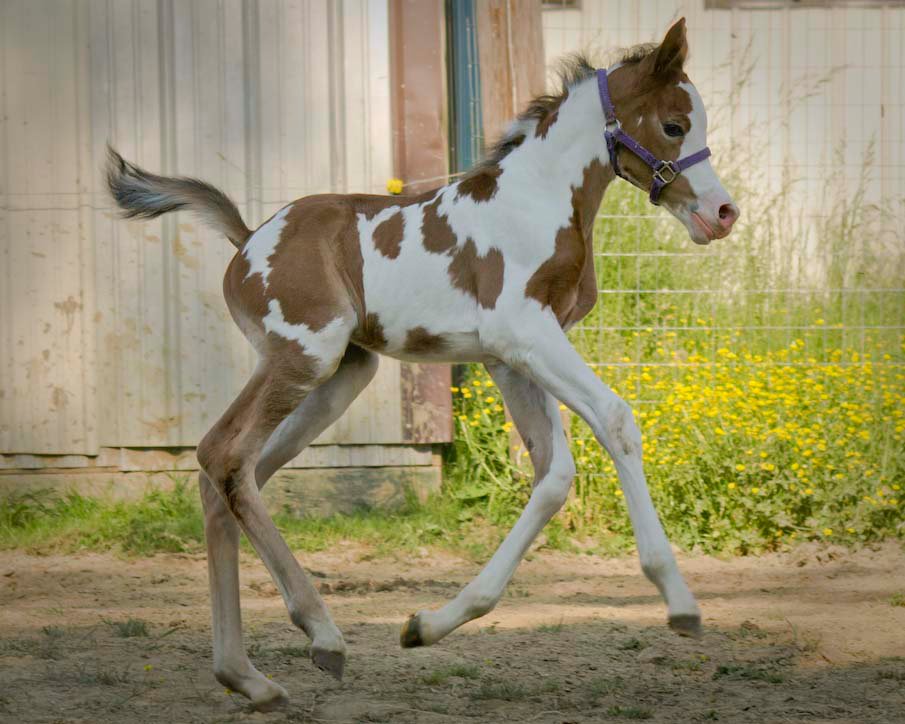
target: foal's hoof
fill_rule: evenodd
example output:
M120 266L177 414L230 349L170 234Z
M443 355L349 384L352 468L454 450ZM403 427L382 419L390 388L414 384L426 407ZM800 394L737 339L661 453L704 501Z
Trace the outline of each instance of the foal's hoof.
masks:
M410 648L419 647L425 645L421 633L421 628L420 619L418 614L411 615L403 626L400 635L400 645L404 648Z
M313 645L310 650L310 656L312 661L317 668L328 673L333 676L336 680L341 681L343 676L345 656L344 653L340 652L323 649Z
M700 615L696 614L677 614L679 615L670 616L668 622L670 628L681 636L700 638L702 634L702 627Z
M262 712L271 712L283 709L287 707L289 703L289 698L287 693L280 685L274 685L274 688L259 698L252 700L250 707L253 711Z

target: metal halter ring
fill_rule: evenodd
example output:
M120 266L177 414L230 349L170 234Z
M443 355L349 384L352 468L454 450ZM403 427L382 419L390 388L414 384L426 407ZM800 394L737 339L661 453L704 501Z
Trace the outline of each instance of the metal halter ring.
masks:
M662 184L666 185L670 183L678 176L681 171L673 161L664 161L660 166L653 171L653 177ZM669 175L664 175L664 172L668 172Z

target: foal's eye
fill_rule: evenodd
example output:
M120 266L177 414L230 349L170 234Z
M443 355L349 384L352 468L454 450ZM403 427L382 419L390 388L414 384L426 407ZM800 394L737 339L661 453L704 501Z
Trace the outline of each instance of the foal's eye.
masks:
M673 123L667 123L663 125L664 132L667 136L674 137L680 137L686 135L683 129L680 125Z

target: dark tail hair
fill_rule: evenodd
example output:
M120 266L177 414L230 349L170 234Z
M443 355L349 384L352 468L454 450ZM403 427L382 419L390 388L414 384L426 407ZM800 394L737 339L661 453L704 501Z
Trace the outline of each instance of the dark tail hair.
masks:
M241 248L252 232L244 223L236 206L224 193L213 186L198 179L183 177L166 177L153 174L123 159L121 155L108 145L108 161L106 171L106 179L110 192L126 218L150 219L172 211L187 209L196 213L209 225L224 234L237 248Z

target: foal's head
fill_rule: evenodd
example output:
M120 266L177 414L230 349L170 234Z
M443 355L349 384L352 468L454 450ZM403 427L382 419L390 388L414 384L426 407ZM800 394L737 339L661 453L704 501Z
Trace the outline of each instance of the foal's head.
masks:
M610 96L621 128L659 159L669 161L683 159L706 148L707 118L701 97L685 73L683 67L688 51L684 18L671 27L661 44L652 49L644 48L615 67L608 75ZM714 171L708 159L687 167L662 189L658 201L685 225L693 241L702 245L728 235L739 213ZM617 151L618 166L622 175L639 188L649 190L653 183L653 170L630 150L620 145Z

